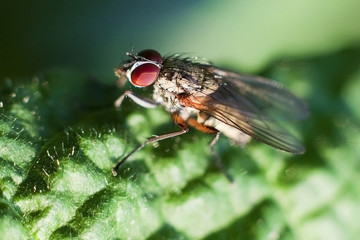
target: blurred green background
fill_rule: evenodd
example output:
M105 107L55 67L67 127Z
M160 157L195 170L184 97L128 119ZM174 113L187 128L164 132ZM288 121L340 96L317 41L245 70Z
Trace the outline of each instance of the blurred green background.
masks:
M0 213L0 234L11 239L35 238L40 239L61 239L74 237L96 239L242 239L358 239L360 226L357 218L360 214L360 94L360 0L330 1L287 1L283 0L269 1L169 1L10 1L0 1L0 184L1 190ZM125 51L139 51L145 48L153 48L163 54L184 53L209 59L216 65L272 78L282 83L309 104L311 117L300 125L297 134L308 150L303 156L293 156L255 142L243 149L232 146L222 137L216 147L227 168L236 181L231 185L213 164L207 146L212 137L193 131L185 136L164 141L157 148L147 147L135 155L116 179L109 174L114 163L137 143L152 135L176 130L168 114L160 109L145 110L128 101L120 112L114 109L112 103L130 84L120 89L116 88L113 69L125 59Z
M275 59L292 57L301 58L321 55L357 45L360 37L359 18L359 2L355 0L335 1L249 1L138 1L134 3L127 1L108 1L104 3L96 1L82 1L62 2L37 0L32 2L14 1L1 1L1 22L0 55L1 76L30 75L55 66L61 66L83 71L102 79L113 74L111 69L120 63L126 51L154 48L163 53L188 53L207 58L220 64L232 65L247 71L260 69Z

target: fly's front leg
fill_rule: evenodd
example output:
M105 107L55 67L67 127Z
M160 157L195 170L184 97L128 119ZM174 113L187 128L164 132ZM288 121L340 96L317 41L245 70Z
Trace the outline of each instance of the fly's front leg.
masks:
M148 144L160 141L166 139L181 135L188 132L189 130L187 125L185 121L176 113L177 114L172 114L174 121L181 129L180 131L174 132L152 137L148 139L143 143L137 147L133 150L121 160L120 160L112 170L113 175L116 176L118 173L118 171L122 164L132 155L136 152L138 151Z
M136 103L141 106L145 108L154 108L160 105L153 100L142 96L140 96L132 92L127 90L114 102L114 106L118 108L120 108L121 105L126 96L130 98Z

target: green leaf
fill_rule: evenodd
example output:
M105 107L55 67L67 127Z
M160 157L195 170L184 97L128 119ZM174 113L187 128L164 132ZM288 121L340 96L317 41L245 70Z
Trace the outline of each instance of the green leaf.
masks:
M234 239L353 239L358 236L360 227L356 218L360 213L360 192L358 186L360 180L359 161L360 128L357 90L360 82L359 51L342 51L336 54L319 58L277 64L268 69L267 74L273 78L289 79L286 85L307 99L312 115L304 124L302 133L307 150L305 155L293 156L254 141L244 148L233 146L223 136L216 146L225 168L234 179L232 184L214 164L208 146L213 136L191 130L188 134L162 141L153 146L147 146L132 156L122 167L117 177L112 176L111 170L115 163L148 137L178 130L167 113L161 108L145 110L126 100L122 109L116 111L112 104L120 92L114 88L68 71L54 71L27 81L5 79L1 85L0 158L2 167L0 171L1 203L0 234L7 238L28 239L115 239Z

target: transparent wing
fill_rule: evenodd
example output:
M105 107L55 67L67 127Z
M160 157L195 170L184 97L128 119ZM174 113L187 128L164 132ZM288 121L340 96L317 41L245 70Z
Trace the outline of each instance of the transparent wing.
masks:
M262 111L262 115L271 115L276 118L295 119L303 119L308 118L309 112L305 103L283 87L281 84L262 77L240 74L216 68L212 68L213 73L221 77L222 83L231 93L235 93L234 97L238 100L250 103L253 106Z
M259 77L243 75L227 71L212 67L209 67L209 72L218 79L220 86L210 94L201 97L201 102L203 106L202 111L215 118L246 133L254 138L281 150L297 154L302 154L305 150L301 143L280 125L275 119L299 119L308 117L308 111L306 105L299 99L280 85L267 79Z

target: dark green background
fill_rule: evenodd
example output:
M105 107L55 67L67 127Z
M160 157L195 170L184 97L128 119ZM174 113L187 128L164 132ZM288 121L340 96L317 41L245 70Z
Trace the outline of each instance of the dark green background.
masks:
M220 64L224 64L247 70L260 69L275 58L304 57L321 55L351 46L358 46L360 31L357 25L360 17L358 13L359 3L351 0L331 2L323 0L314 2L308 1L271 1L227 1L226 3L214 1L138 1L134 4L130 1L108 1L104 3L96 1L81 1L63 2L38 0L29 2L17 1L2 1L0 6L1 52L1 76L30 75L55 66L61 66L82 71L100 78L112 76L111 69L121 62L124 53L134 48L137 52L144 48L156 48L163 54L183 52L207 58Z
M359 236L360 194L360 91L360 5L359 1L262 1L79 1L66 3L58 1L12 1L0 3L0 172L0 235L9 238L63 239L72 237L98 239L128 238L133 239L228 239L232 238L257 239L355 239ZM159 147L148 146L133 156L116 179L110 174L114 163L137 144L152 135L177 130L168 114L161 109L145 110L128 100L120 111L114 110L113 102L125 89L132 88L129 84L118 90L112 69L121 63L127 51L138 51L145 48L154 48L164 54L183 53L208 59L217 65L265 76L281 82L308 104L311 114L307 121L299 123L297 134L308 150L304 155L296 156L281 152L253 140L245 149L232 146L224 136L216 146L226 168L236 181L231 185L213 163L207 147L212 137L192 130L188 135L161 142ZM149 92L138 90L145 95Z

